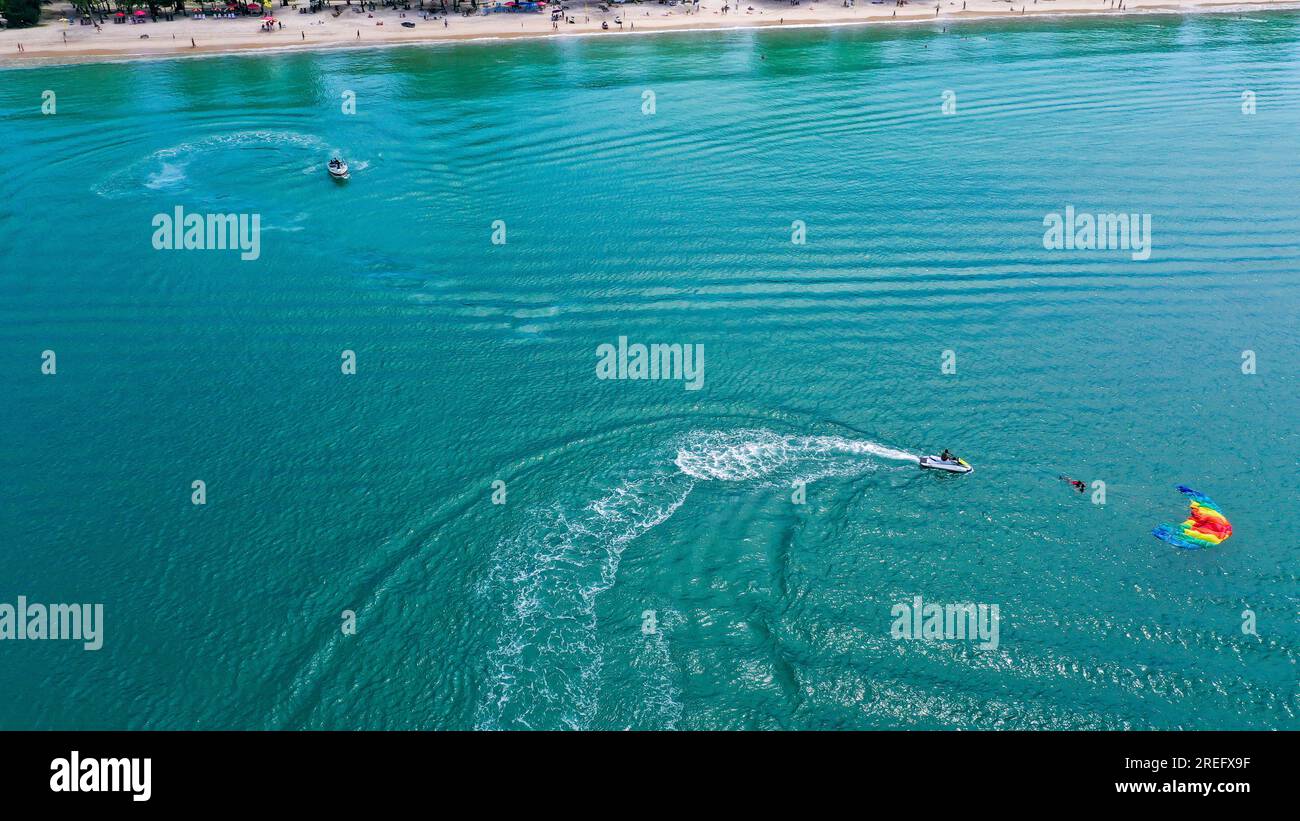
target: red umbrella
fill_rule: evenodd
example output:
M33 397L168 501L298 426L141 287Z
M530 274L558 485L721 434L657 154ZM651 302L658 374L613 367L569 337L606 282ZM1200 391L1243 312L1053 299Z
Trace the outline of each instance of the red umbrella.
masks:
M146 16L147 12L143 10L138 10L134 12L135 16L140 17Z
M114 15L117 17L126 17L125 13L121 12L118 12Z

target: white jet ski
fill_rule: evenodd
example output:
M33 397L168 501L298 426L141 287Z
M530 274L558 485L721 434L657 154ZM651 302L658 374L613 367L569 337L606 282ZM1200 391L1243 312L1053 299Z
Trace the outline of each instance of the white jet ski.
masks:
M349 169L347 164L338 158L333 158L328 165L329 175L335 179L341 180L349 178Z
M973 472L973 468L968 463L961 459L949 460L945 460L938 456L923 456L919 461L919 466L924 469L940 470L954 473L963 474Z

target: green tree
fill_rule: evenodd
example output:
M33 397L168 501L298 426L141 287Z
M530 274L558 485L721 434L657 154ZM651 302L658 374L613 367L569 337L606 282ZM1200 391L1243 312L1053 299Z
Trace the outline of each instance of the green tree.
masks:
M41 11L40 0L0 0L0 16L7 18L9 27L23 27L36 25L39 20Z
M91 17L97 14L109 12L109 4L104 0L72 0L73 8L79 16Z

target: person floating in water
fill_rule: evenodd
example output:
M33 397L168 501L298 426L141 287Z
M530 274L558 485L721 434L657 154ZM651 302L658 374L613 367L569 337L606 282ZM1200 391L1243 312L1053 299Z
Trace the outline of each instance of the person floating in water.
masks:
M1078 492L1082 493L1086 491L1086 483L1078 480L1074 480L1069 477L1061 475L1059 478L1071 484Z

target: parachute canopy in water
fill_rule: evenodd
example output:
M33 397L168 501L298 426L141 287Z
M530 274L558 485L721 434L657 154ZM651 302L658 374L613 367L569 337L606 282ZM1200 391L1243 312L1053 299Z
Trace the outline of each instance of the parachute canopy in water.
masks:
M1153 535L1179 548L1196 549L1218 545L1232 535L1232 526L1215 503L1209 497L1181 484L1177 489L1190 498L1189 518L1179 525L1161 524L1153 531Z

